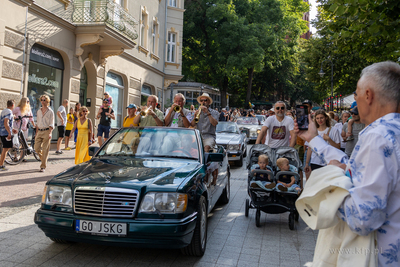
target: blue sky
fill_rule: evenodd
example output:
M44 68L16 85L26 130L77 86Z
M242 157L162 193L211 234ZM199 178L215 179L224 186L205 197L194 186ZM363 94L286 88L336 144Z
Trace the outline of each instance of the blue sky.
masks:
M310 15L310 22L314 19L315 19L317 12L316 5L317 7L316 0L309 0L310 6L311 4ZM310 25L310 29L313 34L315 34L316 30L316 29L312 27L311 23Z

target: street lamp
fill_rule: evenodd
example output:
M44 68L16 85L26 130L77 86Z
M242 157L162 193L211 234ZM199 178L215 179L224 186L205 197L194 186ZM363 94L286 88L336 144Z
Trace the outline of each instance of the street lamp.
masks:
M321 68L318 74L322 77L325 75L325 72L324 72L322 67L324 62L326 61L330 61L331 63L331 96L330 100L331 104L330 102L331 109L333 112L333 65L334 67L333 61L328 58L329 59L325 59L321 64Z

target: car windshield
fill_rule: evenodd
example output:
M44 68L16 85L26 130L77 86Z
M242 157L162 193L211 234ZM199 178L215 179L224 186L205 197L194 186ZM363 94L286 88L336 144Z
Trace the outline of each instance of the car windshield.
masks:
M259 123L263 123L265 120L265 116L263 115L256 115L256 118L261 122Z
M111 156L160 157L185 158L190 159L199 159L198 141L194 130L165 128L153 127L155 128L124 128L117 132L101 149L97 155L100 156Z
M238 131L236 123L232 122L220 122L217 124L216 131L218 133L224 132L227 133L238 133Z
M240 124L255 125L259 125L259 120L257 118L253 117L240 117L242 118L238 118L236 122L238 123L236 124Z

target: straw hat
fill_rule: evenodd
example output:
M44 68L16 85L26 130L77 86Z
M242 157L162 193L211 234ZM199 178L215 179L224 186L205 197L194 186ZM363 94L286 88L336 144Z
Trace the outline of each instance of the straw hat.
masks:
M203 93L202 95L197 98L198 103L200 103L201 105L200 99L203 97L205 97L209 99L210 103L210 106L213 102L213 101L209 95L208 93Z

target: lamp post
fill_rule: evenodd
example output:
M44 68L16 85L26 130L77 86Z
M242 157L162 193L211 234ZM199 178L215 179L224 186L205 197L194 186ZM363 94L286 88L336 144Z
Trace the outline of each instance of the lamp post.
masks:
M318 74L319 74L322 78L325 74L322 67L324 62L326 61L330 61L331 63L331 90L330 105L332 112L333 110L333 65L334 67L333 61L328 58L329 59L325 59L321 64L321 68Z

